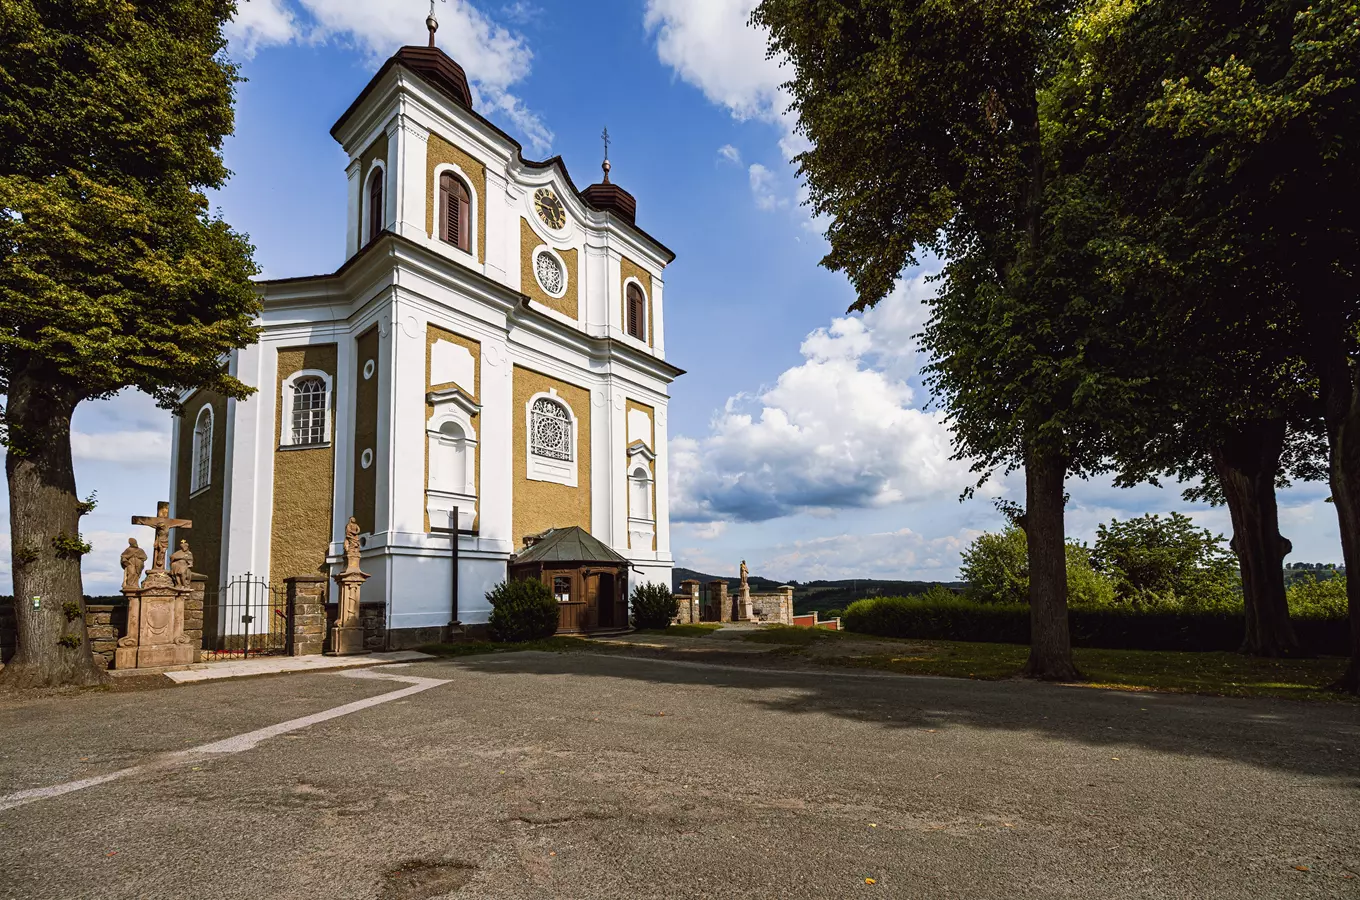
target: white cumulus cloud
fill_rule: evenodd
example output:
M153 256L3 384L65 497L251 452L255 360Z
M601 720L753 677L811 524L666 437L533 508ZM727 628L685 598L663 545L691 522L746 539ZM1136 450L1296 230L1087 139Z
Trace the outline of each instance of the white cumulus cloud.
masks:
M922 276L902 282L877 308L862 316L846 316L808 335L800 348L804 362L783 372L772 387L730 397L704 437L677 436L671 443L673 518L680 522L763 521L799 513L885 506L954 496L973 480L966 464L952 459L951 439L941 412L923 410L915 389L907 382L917 371L918 352L911 335L923 317L922 300L929 293Z
M248 57L264 47L291 43L336 41L350 43L376 62L404 45L425 43L424 19L429 7L421 0L244 0L226 31L234 49ZM511 89L530 74L533 54L524 37L497 23L466 0L448 0L435 10L440 22L438 44L464 67L472 84L479 110L500 114L515 126L537 153L545 153L552 147L553 133L536 113L528 109ZM519 3L505 13L518 21L527 7Z
M729 143L719 148L718 153L720 159L737 165L741 165L741 155L739 149Z
M158 465L168 468L170 461L170 440L169 417L167 413L167 423L165 429L157 430L116 431L101 433L87 433L73 430L71 436L73 458L79 460L113 462L131 465Z

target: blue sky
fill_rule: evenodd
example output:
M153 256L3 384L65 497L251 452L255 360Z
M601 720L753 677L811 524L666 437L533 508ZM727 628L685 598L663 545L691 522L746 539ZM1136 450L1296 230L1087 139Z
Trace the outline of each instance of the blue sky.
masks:
M673 548L678 564L728 574L745 557L754 573L782 580L850 577L955 578L959 553L977 533L1001 524L987 497L959 503L968 466L949 460L949 435L919 379L921 361L912 343L930 288L922 272L906 272L896 292L866 316L844 314L854 295L845 278L817 266L827 247L805 209L790 158L801 146L780 91L780 66L765 58L763 37L745 24L754 0L577 0L571 3L440 0L439 44L467 68L481 110L524 143L526 155L563 155L578 187L598 181L603 126L612 134L613 179L638 197L638 222L679 255L666 274L667 357L689 372L672 387ZM250 234L266 277L329 273L343 261L346 159L327 131L385 58L403 43L424 43L428 0L242 0L230 49L249 81L238 90L237 131L224 151L234 179L214 200L235 227ZM143 396L127 394L77 410L73 439L80 492L98 491L100 506L84 525L96 552L86 559L86 590L97 595L115 590L119 579L116 557L130 534L129 516L149 513L169 492L169 419ZM1105 483L1073 483L1069 534L1089 541L1101 520L1176 509L1219 531L1229 531L1227 512L1182 502L1176 490L1117 490ZM1294 541L1296 561L1340 561L1339 537L1325 485L1303 485L1282 494L1282 531ZM1015 476L996 480L992 493L1023 498L1022 484ZM1 541L0 591L8 590L8 534Z

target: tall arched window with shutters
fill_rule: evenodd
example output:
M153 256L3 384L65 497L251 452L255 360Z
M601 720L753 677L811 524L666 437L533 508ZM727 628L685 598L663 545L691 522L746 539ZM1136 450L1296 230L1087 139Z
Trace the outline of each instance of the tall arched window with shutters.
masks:
M375 168L370 178L368 196L368 230L367 241L371 243L382 231L385 224L385 210L383 186L384 174L382 169Z
M200 411L196 419L192 439L192 456L190 478L190 492L196 493L210 487L211 481L213 427L213 413L210 406L205 405Z
M440 239L467 252L471 252L471 206L469 190L462 180L452 173L445 171L440 178Z
M642 290L637 284L630 283L627 288L626 297L627 320L626 325L628 334L640 340L646 341L646 300Z

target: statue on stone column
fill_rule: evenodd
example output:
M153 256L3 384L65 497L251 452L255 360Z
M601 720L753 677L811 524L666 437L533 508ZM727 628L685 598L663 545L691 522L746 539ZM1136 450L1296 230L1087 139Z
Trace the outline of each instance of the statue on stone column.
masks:
M187 540L180 540L179 549L171 556L170 565L170 572L173 586L180 589L190 589L194 559L189 547Z
M356 518L351 516L346 526L344 545L345 559L346 563L345 568L346 572L358 571L360 567L360 557L361 551L360 536L361 530Z
M740 567L740 586L743 591L748 590L748 582L749 570L745 560L742 560Z
M120 557L120 563L124 573L124 578L122 590L127 591L139 590L142 571L148 556L139 546L136 538L128 538L129 547L123 551Z

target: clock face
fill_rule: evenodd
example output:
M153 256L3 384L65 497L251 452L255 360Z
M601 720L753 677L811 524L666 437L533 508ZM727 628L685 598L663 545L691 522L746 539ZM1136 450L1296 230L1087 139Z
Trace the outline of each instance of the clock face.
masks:
M550 228L554 230L559 230L565 226L567 220L565 208L552 189L544 186L536 191L534 197L536 211L543 222Z

